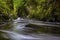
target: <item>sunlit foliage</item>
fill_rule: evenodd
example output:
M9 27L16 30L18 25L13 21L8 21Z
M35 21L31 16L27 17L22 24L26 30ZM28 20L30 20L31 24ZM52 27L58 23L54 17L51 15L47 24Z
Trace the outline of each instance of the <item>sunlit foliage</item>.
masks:
M59 17L60 13L60 10L59 12L60 6L60 1L58 0L26 0L26 8L28 9L29 13L27 17L32 18L38 19L38 20L51 21L60 21L60 15Z
M12 18L19 16L19 17L23 17L32 18L45 21L60 21L60 1L58 0L0 0L0 17L1 15L2 14L11 18L14 17ZM5 18L4 16L3 20Z

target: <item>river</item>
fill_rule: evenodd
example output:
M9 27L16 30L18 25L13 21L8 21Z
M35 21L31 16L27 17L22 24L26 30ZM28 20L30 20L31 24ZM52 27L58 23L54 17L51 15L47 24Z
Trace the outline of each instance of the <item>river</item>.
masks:
M4 26L1 26L0 31L0 40L60 40L60 36L58 35L46 33L38 32L35 31L38 31L39 28L35 28L35 29L31 27L26 27L27 24L29 24L28 20L20 19L21 18L16 18L18 19L14 20L14 22L11 22L11 23ZM21 20L25 20L23 21ZM44 29L43 28L43 30L44 30Z

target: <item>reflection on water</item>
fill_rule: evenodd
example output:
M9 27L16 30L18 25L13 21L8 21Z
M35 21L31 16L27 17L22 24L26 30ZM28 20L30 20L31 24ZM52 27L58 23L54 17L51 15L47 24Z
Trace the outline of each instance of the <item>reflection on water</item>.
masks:
M60 36L58 36L50 34L45 33L41 33L41 31L45 30L44 29L42 30L41 26L40 28L36 26L37 27L26 27L27 23L28 25L29 23L25 21L26 22L20 21L19 17L16 22L16 20L14 20L14 22L9 25L7 24L6 26L2 26L4 27L0 29L0 40L60 40ZM19 18L19 22L18 20ZM17 23L17 21L18 21L18 22Z
M8 34L4 36L6 37L7 36L13 40L17 40L28 39L38 39L31 36L25 35L24 35L17 33L9 31L1 30L0 31L7 33L5 34Z

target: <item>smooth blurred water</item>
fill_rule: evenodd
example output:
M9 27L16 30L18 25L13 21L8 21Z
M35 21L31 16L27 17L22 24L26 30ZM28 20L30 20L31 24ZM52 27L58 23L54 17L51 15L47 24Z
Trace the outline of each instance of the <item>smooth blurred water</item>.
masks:
M5 27L4 25L3 28L0 28L0 40L60 40L60 36L58 36L50 34L38 32L35 32L39 30L36 30L40 28L35 28L35 29L30 27L26 27L27 24L29 24L29 22L23 19L17 18L16 21L15 19L13 23L12 21L12 23L8 25L8 23ZM8 29L5 29L6 26ZM22 20L23 20L23 21L22 22Z

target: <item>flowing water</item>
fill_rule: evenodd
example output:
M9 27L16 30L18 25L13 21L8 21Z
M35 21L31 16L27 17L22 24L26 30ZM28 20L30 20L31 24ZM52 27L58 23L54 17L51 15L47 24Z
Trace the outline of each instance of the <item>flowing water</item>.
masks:
M39 30L38 30L39 29L38 27L37 28L32 28L32 27L26 27L27 24L29 24L28 20L24 20L24 19L17 18L16 20L14 20L14 22L11 22L10 24L7 24L5 26L1 26L1 28L0 28L0 40L60 40L60 36L58 35L49 34L49 33L42 33L42 32L38 32ZM43 30L45 30L43 29ZM22 20L23 20L23 21Z

